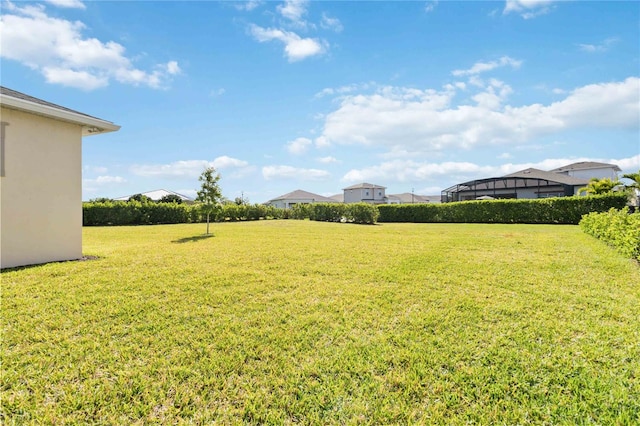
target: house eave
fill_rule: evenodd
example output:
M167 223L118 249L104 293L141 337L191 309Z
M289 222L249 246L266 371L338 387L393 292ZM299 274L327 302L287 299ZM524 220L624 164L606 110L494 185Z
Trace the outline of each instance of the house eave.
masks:
M68 111L55 108L47 105L43 105L26 100L0 94L0 105L7 108L23 111L75 124L82 126L82 136L87 136L111 132L119 130L120 126L104 120Z

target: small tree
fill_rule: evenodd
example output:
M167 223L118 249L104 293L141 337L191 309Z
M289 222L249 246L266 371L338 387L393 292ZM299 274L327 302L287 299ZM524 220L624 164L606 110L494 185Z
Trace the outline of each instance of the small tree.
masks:
M220 176L213 167L207 167L199 177L199 181L202 183L201 188L197 193L196 201L202 203L201 208L207 219L207 229L206 234L209 234L210 215L219 209L222 197L221 190L218 183L220 179Z
M172 203L181 204L183 200L178 195L172 194L168 194L164 196L158 201L161 203Z
M616 186L620 185L619 181L614 181L608 178L591 178L587 186L579 189L578 194L586 193L588 195L599 195L608 193L612 192Z
M128 201L137 201L143 203L149 203L153 202L153 200L147 196L142 194L136 194L129 197Z
M640 207L640 171L636 173L624 174L623 177L624 179L628 179L632 181L630 184L625 184L625 189L629 191L631 197L635 198L634 203L636 207Z

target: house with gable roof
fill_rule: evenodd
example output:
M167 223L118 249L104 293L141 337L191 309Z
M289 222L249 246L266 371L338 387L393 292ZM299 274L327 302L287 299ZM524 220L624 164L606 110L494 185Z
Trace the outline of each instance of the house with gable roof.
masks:
M387 187L364 182L362 183L356 184L343 189L343 203L353 203L362 202L374 204L384 204L388 202L385 192Z
M82 255L82 137L117 131L121 127L113 123L0 86L0 269L56 261L79 259Z
M287 209L292 207L297 204L327 203L335 203L333 199L299 189L270 200L264 204L279 208L283 208Z
M139 194L145 196L154 201L159 201L164 197L170 195L174 195L180 198L184 203L190 203L194 201L193 199L187 196L173 191L162 189L155 190L146 192ZM131 194L131 195L120 197L113 199L116 201L127 201L133 196L138 194Z

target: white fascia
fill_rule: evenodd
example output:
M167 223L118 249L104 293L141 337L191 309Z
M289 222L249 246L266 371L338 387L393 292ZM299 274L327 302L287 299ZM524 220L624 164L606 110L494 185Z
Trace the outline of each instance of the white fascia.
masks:
M47 117L77 124L82 126L82 135L87 136L116 131L120 130L120 126L108 121L60 109L5 95L0 94L0 105L10 108L16 109L40 115Z

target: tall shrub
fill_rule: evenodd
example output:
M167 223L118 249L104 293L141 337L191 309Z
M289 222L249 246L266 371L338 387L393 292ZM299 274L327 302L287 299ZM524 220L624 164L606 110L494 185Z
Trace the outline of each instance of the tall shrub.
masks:
M597 238L616 248L619 252L628 257L640 260L640 212L629 214L627 209L619 210L612 208L608 212L600 213L591 213L584 215L580 223L580 227L584 232Z

